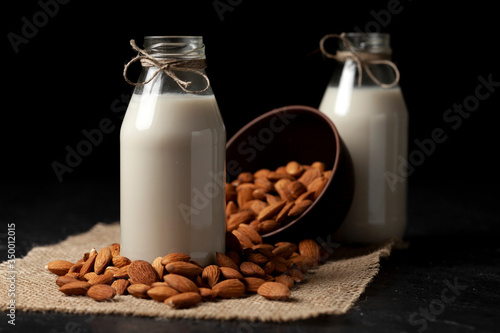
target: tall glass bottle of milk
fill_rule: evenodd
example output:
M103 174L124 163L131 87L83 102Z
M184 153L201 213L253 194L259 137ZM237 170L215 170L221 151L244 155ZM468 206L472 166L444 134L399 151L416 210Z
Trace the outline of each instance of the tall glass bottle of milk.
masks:
M324 113L330 117L336 126L351 155L354 167L355 185L353 201L345 219L335 236L337 240L343 242L366 243L380 242L392 237L403 238L406 224L407 182L398 172L398 165L402 160L406 160L408 135L408 118L406 106L398 82L400 73L391 61L390 35L382 33L346 33L348 34L325 36L322 41L322 51L328 55L324 50L323 42L330 37L336 37L340 39L339 49L334 57L339 63L325 92L319 108Z
M132 46L140 52L131 62L138 59L142 64L142 70L137 83L130 82L124 72L125 79L136 86L128 106L120 133L120 198L121 254L132 260L145 260L152 262L155 258L175 252L185 253L202 265L214 264L216 252L225 252L225 152L226 136L225 127L215 98L204 70L205 50L202 37L152 36L144 38L144 49Z

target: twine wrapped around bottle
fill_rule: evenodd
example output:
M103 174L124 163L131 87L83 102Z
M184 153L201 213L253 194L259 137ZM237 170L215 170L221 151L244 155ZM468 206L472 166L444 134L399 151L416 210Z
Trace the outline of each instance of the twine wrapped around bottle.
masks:
M182 90L188 93L198 94L206 91L210 86L210 82L207 76L201 71L206 67L206 63L205 59L193 59L171 58L156 58L152 56L147 52L136 45L135 40L131 39L130 44L133 49L139 53L139 54L127 63L124 68L123 75L126 82L134 86L144 86L150 82L162 71L176 82ZM146 82L133 82L128 79L127 72L131 64L139 60L143 67L157 67L158 69ZM187 89L191 82L182 80L175 75L174 71L179 71L196 73L204 78L206 83L205 87L200 90L194 91ZM195 50L182 54L183 57L195 51Z
M397 67L390 59L390 53L379 53L357 52L351 42L345 37L345 33L339 34L326 34L320 41L320 49L323 55L329 58L334 59L340 62L344 62L349 59L354 61L358 69L358 86L361 86L363 71L363 69L370 78L378 85L384 88L390 88L395 86L398 84L400 77L400 73ZM377 79L369 68L370 65L386 65L391 67L395 73L395 79L390 83L384 83ZM331 38L336 38L341 40L344 46L345 50L337 51L336 54L332 54L326 51L324 45L325 41Z

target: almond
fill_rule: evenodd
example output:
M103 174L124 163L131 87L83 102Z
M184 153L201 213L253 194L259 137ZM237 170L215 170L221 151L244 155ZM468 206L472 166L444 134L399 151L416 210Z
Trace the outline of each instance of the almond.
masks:
M150 285L154 282L158 281L159 278L155 270L149 262L142 260L134 260L128 267L128 273L131 284L141 284Z
M315 192L313 191L306 191L298 197L295 201L295 203L298 203L305 200L313 200L315 195Z
M92 272L85 274L83 277L83 279L87 281L97 276L98 275L94 272Z
M263 169L260 169L253 174L254 178L263 178L267 177L267 175L272 171L266 168L261 168Z
M310 200L304 200L296 204L295 202L295 204L290 210L288 214L289 217L294 217L298 216L304 212L312 203L312 201Z
M226 279L243 279L243 276L239 271L232 268L226 267L220 267L220 272L222 276Z
M104 272L104 274L109 273L113 275L113 274L117 272L119 268L118 268L114 266L107 266Z
M237 203L238 207L242 207L249 201L253 200L253 192L254 188L247 186L241 186L237 188Z
M332 171L333 170L327 170L329 171L325 171L323 174L323 177L327 178L327 179L331 177Z
M236 213L229 216L227 220L226 227L227 231L231 231L236 229L241 223L247 223L253 220L255 216L253 212L248 210L244 210Z
M265 208L258 214L257 219L260 222L271 219L273 217L278 214L281 209L286 205L286 201L283 201L272 204L271 204Z
M219 267L229 267L237 270L239 269L237 265L226 255L222 253L218 252L216 254L217 262Z
M234 251L230 251L225 254L237 265L238 267L241 262L241 259L239 255Z
M202 288L204 287L200 288L199 287L199 291L200 295L204 301L209 301L213 300L216 296L215 292L208 288Z
M265 196L266 200L267 203L271 205L272 204L283 201L281 198L281 197L270 194L266 194Z
M291 277L289 275L283 274L276 277L275 278L275 282L281 283L285 285L289 288L291 288L294 286L295 282L295 280Z
M162 302L166 299L174 295L178 294L180 293L176 290L170 287L166 286L160 286L158 287L151 287L153 288L147 290L147 293L149 297L157 301Z
M246 224L240 224L237 230L242 233L246 235L250 239L253 244L260 244L262 243L262 239L258 232L253 228L250 226Z
M149 298L149 296L147 293L148 290L152 288L149 285L137 283L138 284L132 284L129 286L128 286L127 290L129 294L139 298Z
M313 162L311 165L312 168L315 168L322 172L324 172L326 168L325 163L324 163L320 161L316 161L317 162Z
M117 255L112 257L112 262L115 267L120 268L129 265L131 262L132 261L128 258L123 256Z
M168 286L168 283L164 282L165 281L161 282L160 281L156 282L155 281L152 285L151 283L151 288L157 287L160 286Z
M291 161L286 164L285 169L288 174L294 177L297 177L301 175L304 170L304 169L302 166L302 165L295 161Z
M243 283L244 283L246 287L246 291L249 292L256 293L259 287L266 282L265 280L261 278L251 277L246 277L243 279Z
M55 274L59 276L62 276L68 273L71 267L75 264L68 261L62 260L58 260L48 263L44 268Z
M293 264L296 268L302 272L306 272L317 265L317 261L310 257L306 256L299 255L289 259Z
M274 186L277 193L278 193L282 200L287 201L293 201L294 197L290 194L289 186L292 182L290 179L284 178L277 181Z
M281 283L277 282L266 282L258 288L257 293L267 299L272 300L280 300L289 298L291 294L290 289L285 285Z
M245 276L256 277L261 277L265 275L265 273L263 269L259 266L252 262L244 262L240 265L240 269L241 273Z
M272 252L275 255L280 256L286 259L287 258L294 252L296 251L297 247L294 243L285 243L276 247Z
M253 212L254 216L257 216L260 212L263 209L269 205L265 202L260 200L253 199L248 201L241 207L241 209L246 210L250 210Z
M119 279L128 279L129 277L128 273L128 269L130 265L128 265L126 266L120 267L115 273L114 271L113 277Z
M243 249L250 248L254 245L254 244L248 236L240 231L236 229L231 232L238 238L238 239Z
M226 217L227 217L238 212L238 206L233 202L235 201L231 201L226 204L226 208L225 213Z
M173 262L166 265L165 268L168 272L185 276L191 279L198 275L202 273L203 269L203 268L199 267L199 266L189 262L184 262L180 261L178 262Z
M164 257L158 257L153 261L152 266L155 270L156 271L159 278L161 280L164 274L165 269L161 262L163 258Z
M314 199L317 199L322 192L325 187L327 182L328 182L328 179L321 176L315 179L307 186L307 190L310 191L314 192Z
M312 239L305 239L301 241L300 240L298 247L300 255L312 258L315 262L318 262L320 258L320 249L318 244Z
M252 262L260 266L265 264L269 261L268 257L267 257L261 253L257 252L254 252L249 255L247 259L248 259L248 261Z
M110 286L106 284L97 284L90 287L87 292L87 295L97 301L105 301L113 298L116 294L116 293L115 289Z
M59 288L60 291L67 295L84 295L88 292L87 291L91 286L88 282L82 281L75 281L77 282L72 282L64 284L64 285Z
M74 282L76 282L79 281L75 278L70 276L62 275L64 276L59 276L56 281L56 284L60 287L68 283Z
M90 252L89 257L85 262L81 269L80 270L79 274L80 278L83 278L85 274L90 273L88 272L93 272L95 260L96 260L97 253L94 248L93 251Z
M275 220L270 219L268 220L262 221L259 225L259 233L262 234L266 234L275 230L279 228L280 227L280 223L279 223Z
M289 274L295 281L295 282L299 283L304 281L304 276L302 272L296 269L289 269Z
M191 258L189 255L181 253L171 253L163 257L162 261L161 259L161 264L164 266L170 263L171 262L181 261L188 262Z
M83 267L84 262L82 259L81 262L76 263L72 266L70 268L68 271L68 273L79 273L82 267Z
M271 192L275 189L273 184L269 179L262 177L258 177L260 178L255 178L254 182L256 187L256 188L261 190L265 193ZM254 194L254 198L256 198Z
M237 180L238 180L242 183L250 183L254 181L254 177L252 173L248 172L242 172L237 176Z
M232 233L228 231L226 231L226 238L225 236L226 243L225 248L226 246L226 252L234 251L235 252L239 255L242 253L243 249L239 241L236 236Z
M103 273L106 267L110 263L112 259L112 255L111 251L109 247L104 247L99 251L95 260L94 267L94 273L99 274Z
M274 182L276 182L282 179L287 179L289 180L294 177L292 177L285 172L279 171L271 171L271 172L267 174L266 178L271 181Z
M199 292L198 288L194 282L186 277L181 275L175 274L168 274L163 277L165 282L167 282L168 286L180 292L180 293L191 292Z
M240 280L236 279L228 279L230 280L225 280L218 283L211 289L219 298L235 298L240 297L244 294L246 289L244 284Z
M287 202L286 204L277 215L275 219L277 223L281 223L285 221L287 219L288 215L289 212L294 205L296 203L292 202Z
M213 287L218 281L220 277L221 272L219 266L215 265L209 265L204 268L202 274L202 281L208 285L209 287Z
M111 252L112 256L120 256L120 244L118 243L114 243L110 245L109 248Z
M304 185L304 184L299 181L292 181L294 182L290 182L287 187L288 191L293 199L295 199L299 197L302 194L307 191L307 189Z
M185 293L177 294L165 299L164 303L168 305L170 307L176 309L181 308L185 308L193 306L201 302L202 301L202 297L199 293L195 292L187 292Z
M114 279L114 278L112 273L97 275L86 281L90 284L93 285L103 284L108 285L112 283Z
M128 280L124 279L116 279L111 285L111 287L115 289L116 295L124 295L127 291L127 289L130 284L130 283Z
M318 169L314 168L309 168L311 169L306 170L298 180L299 181L307 187L313 180L321 176L322 172Z

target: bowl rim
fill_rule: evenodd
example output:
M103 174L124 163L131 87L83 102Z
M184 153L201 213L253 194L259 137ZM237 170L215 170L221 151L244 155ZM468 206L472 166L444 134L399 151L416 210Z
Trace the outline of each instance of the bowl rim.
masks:
M249 122L233 135L226 143L226 148L230 146L240 136L251 127L256 125L259 122L277 113L293 110L296 110L310 112L325 121L329 125L333 132L335 139L335 149L336 147L334 163L332 167L332 172L322 192L304 212L294 219L277 229L268 233L260 235L263 237L270 237L279 233L289 228L301 220L310 210L314 208L319 201L323 196L334 177L338 168L339 163L341 146L340 141L340 136L336 127L329 117L328 117L316 108L309 106L297 104L298 105L291 105L279 107L265 113L255 118Z

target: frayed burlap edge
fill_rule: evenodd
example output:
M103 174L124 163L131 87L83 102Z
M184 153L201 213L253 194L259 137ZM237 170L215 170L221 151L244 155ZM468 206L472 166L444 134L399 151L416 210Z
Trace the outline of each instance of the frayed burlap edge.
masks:
M59 291L55 281L57 277L43 268L48 262L60 259L74 262L93 247L98 250L115 242L119 242L119 223L109 224L98 223L89 231L78 235L72 236L57 244L33 248L25 257L16 260L15 268L11 269L6 261L0 264L1 279L0 284L0 302L2 311L8 311L9 302L14 298L17 311L51 311L78 314L108 314L169 318L266 321L279 322L312 318L322 315L340 315L349 311L379 270L380 258L389 256L392 249L406 247L404 243L392 240L370 248L351 250L342 246L335 250L341 255L306 273L306 281L292 288L292 298L285 301L269 301L258 295L252 295L241 298L201 303L193 308L177 310L171 309L162 303L151 300L140 299L129 295L116 297L112 300L104 302L97 302L88 297L76 296L66 296ZM15 296L10 297L6 290L11 289L9 277L15 275Z

